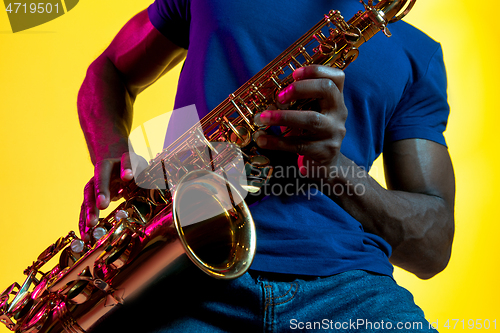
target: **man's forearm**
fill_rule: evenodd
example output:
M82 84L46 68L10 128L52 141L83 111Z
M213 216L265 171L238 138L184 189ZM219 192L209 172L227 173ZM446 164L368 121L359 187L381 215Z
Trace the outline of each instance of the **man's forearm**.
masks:
M341 154L336 175L330 182L335 194L341 194L334 198L345 210L362 224L365 231L378 235L385 239L393 248L391 262L415 274L421 278L430 278L445 268L449 260L454 229L453 214L453 206L448 203L441 197L425 193L414 193L402 191L386 190L368 175L367 171L359 167L352 161ZM335 191L335 187L340 187L343 191Z
M116 68L106 56L102 55L91 64L78 95L78 112L81 126L85 136L93 165L104 158L118 158L128 150L128 136L130 132L132 121L132 108L135 97L128 92Z

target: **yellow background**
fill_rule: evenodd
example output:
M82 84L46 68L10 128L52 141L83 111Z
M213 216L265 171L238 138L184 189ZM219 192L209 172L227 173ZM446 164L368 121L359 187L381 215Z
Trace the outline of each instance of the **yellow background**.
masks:
M148 5L149 0L123 2L116 0L86 0L80 2L74 9L56 20L23 32L12 35L5 10L0 13L0 291L15 281L24 282L23 270L51 243L77 226L83 188L93 171L79 125L76 110L76 96L87 67L104 49L121 26L134 14ZM450 102L452 111L446 136L457 176L456 223L455 244L450 264L444 272L428 281L424 281L396 268L395 277L399 283L413 292L417 303L423 308L429 321L438 322L440 331L449 331L443 325L447 319L464 319L467 327L467 319L496 319L500 328L500 302L498 240L500 229L497 214L500 184L497 170L497 156L499 115L497 109L500 69L497 61L500 50L495 12L497 1L447 0L418 0L415 7L406 19L442 43L448 72ZM136 105L135 126L172 109L177 70L141 95ZM383 176L379 162L372 173L380 180ZM376 67L378 57L369 54ZM2 326L0 333L9 331Z

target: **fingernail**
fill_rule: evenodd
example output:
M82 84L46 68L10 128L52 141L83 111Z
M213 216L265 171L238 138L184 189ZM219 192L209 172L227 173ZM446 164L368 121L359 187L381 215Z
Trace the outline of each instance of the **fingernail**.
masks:
M254 121L257 126L264 126L268 124L269 122L270 117L270 113L266 111L263 112L258 114L254 117Z
M259 147L260 146L265 146L267 143L267 139L261 135L263 133L258 131L253 134L253 139Z
M253 133L252 138L255 143L260 135L259 131L257 131Z
M134 179L133 178L133 173L131 169L124 169L121 173L121 179L126 181Z
M94 227L98 222L98 217L93 214L94 213L89 213L87 219L87 226L90 227Z
M94 216L93 217L89 217L88 221L87 222L87 227L92 228L96 226L99 221L99 219Z
M287 97L289 92L291 88L289 87L287 87L278 94L278 99L279 103L284 104L287 102Z
M107 202L106 198L104 194L99 194L97 198L97 206L100 207L107 207Z
M297 68L293 73L293 77L295 80L299 80L303 78L304 74L304 72L305 68L303 67L299 67L301 68Z

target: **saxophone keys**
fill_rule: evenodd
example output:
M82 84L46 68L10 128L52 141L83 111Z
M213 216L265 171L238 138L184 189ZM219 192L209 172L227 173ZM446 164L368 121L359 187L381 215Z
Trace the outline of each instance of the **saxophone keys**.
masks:
M61 269L73 266L76 261L82 256L85 249L85 244L81 239L76 239L71 242L70 246L64 249L61 254L59 258L59 266Z
M45 293L46 295L46 289L49 279L56 275L60 273L60 268L56 266L48 275L47 277L42 278L42 279L38 285L34 288L32 293L31 296L32 299L38 299L44 295Z
M19 321L20 320L26 315L31 308L33 304L33 300L31 296L32 292L25 292L20 294L22 297L18 299L18 301L14 304L15 306L7 311L11 314L12 314L15 319Z
M119 269L124 266L127 262L131 252L130 247L131 242L132 238L130 234L127 230L123 230L119 235L119 238L115 239L110 245L111 248L109 250L105 250L99 257L97 262L101 262L115 270Z
M253 139L252 138L251 133L246 127L242 126L238 126L238 130L240 134L244 139L243 143L239 144L236 144L241 148L245 147L250 143L251 143Z
M260 84L258 88L255 84L251 84L250 89L250 95L257 95L257 97L262 103L266 101L267 99L267 97L263 94L262 93L259 89L261 86Z
M299 47L299 51L301 55L305 58L306 62L305 64L307 65L311 63L313 63L313 59L309 54L304 46L300 45Z
M247 191L251 193L257 193L261 188L264 185L268 182L271 176L273 168L270 165L270 159L263 155L253 155L248 157L248 161L245 165L245 176L242 177L240 181L240 185Z
M95 228L94 227L92 234L93 238L97 241L107 234L107 230L103 227L99 226Z
M255 155L250 157L250 163L255 166L261 167L262 166L266 166L270 164L270 160L266 156L260 155Z
M293 61L297 68L303 67L302 66L302 65L293 55L289 58ZM290 62L290 65L293 69L293 67Z
M153 212L153 206L151 201L147 198L140 196L131 198L124 207L127 210L117 211L115 218L118 223L122 218L129 228L136 230L136 225L144 226L151 219ZM152 190L156 193L158 190Z
M222 120L220 120L220 123L230 130L226 133L226 137L228 141L236 145L240 148L246 147L252 140L251 135L249 131L245 126L239 125L235 126L224 116Z
M7 314L4 314L0 312L0 322L4 324L9 330L14 331L16 328L16 324L9 318Z
M129 216L128 212L125 210L118 210L115 214L115 220L118 221L119 221L124 218L128 218Z
M70 247L72 251L73 252L78 254L82 253L85 248L85 243L80 239L75 239L71 242Z
M318 51L322 53L320 54L327 55L331 54L335 51L336 47L336 44L335 46L325 43L319 44Z
M232 132L232 133L228 135L229 141L241 148L243 148L247 146L252 140L252 138L249 131L248 130L245 126L236 126Z
M67 298L72 302L78 304L82 304L89 300L94 289L93 285L86 280L79 280L74 283L74 284L67 293Z
M252 123L233 99L235 97L233 94L229 97L233 97L230 100L230 101L233 105L240 116L247 124L251 129L254 129L254 127ZM275 81L278 86L280 85Z
M346 40L345 41L351 44L354 44L358 42L361 37L362 34L358 27L351 27L350 28L342 33L342 37Z
M245 163L245 172L246 176L242 176L240 182L241 187L247 191L251 193L257 193L264 185L268 183L271 177L273 171L273 167L262 163L270 163L266 156L258 155L257 156L253 156L249 163Z
M31 309L28 320L25 322L23 322L20 328L20 332L31 332L35 333L40 331L48 320L54 309L60 302L60 300L56 300L57 296L51 295L46 296Z
M274 84L275 84L278 89L282 89L282 87L278 82L274 76L271 76L271 79Z
M324 42L326 38L324 34L320 31L319 32L313 35L313 37L318 43L322 43Z
M382 29L383 33L388 37L391 37L392 35L392 33L391 33L386 25L382 25Z
M255 100L252 100L251 102L253 107L254 107L256 111L253 113L259 113L257 112L261 111L261 106L258 105Z

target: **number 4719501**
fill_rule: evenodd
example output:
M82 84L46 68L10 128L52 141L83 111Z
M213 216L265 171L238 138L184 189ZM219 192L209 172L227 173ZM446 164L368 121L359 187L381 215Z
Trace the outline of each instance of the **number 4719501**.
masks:
M450 329L462 328L463 329L496 329L496 319L492 320L486 319L468 319L467 322L463 319L448 319L443 326L444 327Z
M29 9L27 3L9 3L6 9L7 12L16 14L19 13L33 13L31 14L38 13L40 14L45 13L52 13L55 6L55 12L59 14L59 5L57 2L54 6L50 3L29 3Z

